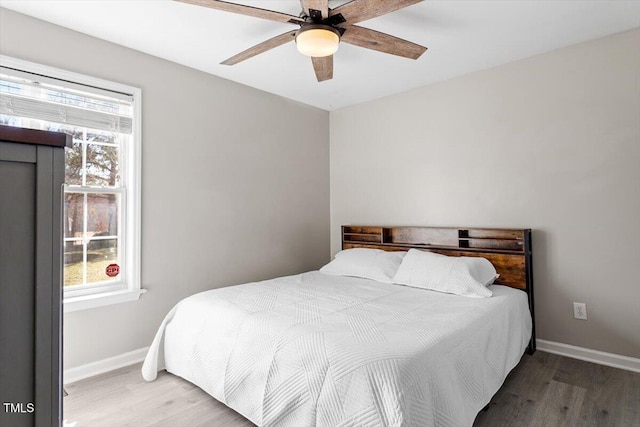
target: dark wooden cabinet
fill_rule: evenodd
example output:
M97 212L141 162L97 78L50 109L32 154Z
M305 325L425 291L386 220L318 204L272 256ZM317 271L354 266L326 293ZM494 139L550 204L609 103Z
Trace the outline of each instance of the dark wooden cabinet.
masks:
M59 426L61 422L61 297L62 258L61 251L62 196L64 177L64 147L71 145L71 138L67 134L0 126L0 405L0 425L13 427L34 426Z

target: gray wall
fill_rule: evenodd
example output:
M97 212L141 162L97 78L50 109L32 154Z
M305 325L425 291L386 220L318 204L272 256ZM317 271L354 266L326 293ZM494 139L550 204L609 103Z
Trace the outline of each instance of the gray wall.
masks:
M339 250L341 224L525 227L533 228L534 268L538 338L640 358L640 30L634 30L451 80L331 113L331 216L332 252ZM573 320L572 301L587 303L588 321Z
M0 53L23 59L140 87L143 91L142 254L142 285L149 291L138 301L66 314L64 327L65 365L67 369L149 345L160 322L168 310L181 298L206 289L317 269L329 259L329 117L328 113L41 21L0 8Z

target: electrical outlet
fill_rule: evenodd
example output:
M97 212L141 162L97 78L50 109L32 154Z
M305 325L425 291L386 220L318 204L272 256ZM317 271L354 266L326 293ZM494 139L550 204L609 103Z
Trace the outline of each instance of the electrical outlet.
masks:
M586 304L584 303L579 303L575 302L573 303L574 313L574 318L576 319L587 320L587 315Z

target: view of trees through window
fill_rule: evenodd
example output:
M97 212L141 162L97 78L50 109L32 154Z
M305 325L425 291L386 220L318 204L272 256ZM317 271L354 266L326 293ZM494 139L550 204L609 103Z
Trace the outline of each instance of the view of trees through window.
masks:
M119 188L119 145L116 133L101 132L84 128L64 127L56 130L54 125L48 129L68 132L73 136L73 147L66 151L66 180L67 187L64 198L65 208L64 222L65 258L64 281L65 286L78 285L117 280L106 275L106 267L114 263L120 265L118 246L120 206L120 194L113 191Z

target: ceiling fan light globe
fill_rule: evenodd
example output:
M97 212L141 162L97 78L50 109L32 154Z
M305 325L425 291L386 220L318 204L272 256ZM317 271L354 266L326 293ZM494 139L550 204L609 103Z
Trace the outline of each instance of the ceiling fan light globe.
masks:
M296 45L299 52L304 55L312 57L324 57L332 55L338 50L340 39L338 32L332 29L320 28L302 29L296 36Z

